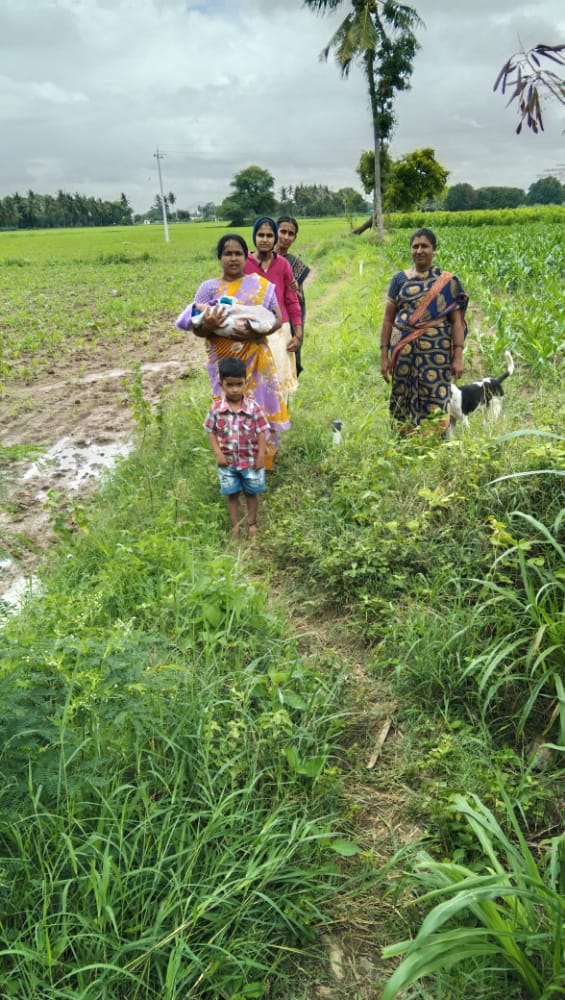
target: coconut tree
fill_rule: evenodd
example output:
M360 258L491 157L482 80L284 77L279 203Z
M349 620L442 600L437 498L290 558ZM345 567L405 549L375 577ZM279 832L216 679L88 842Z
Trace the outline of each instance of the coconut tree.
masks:
M349 8L345 18L320 54L321 61L327 61L330 52L334 52L342 77L347 78L354 62L360 63L366 78L372 119L374 152L373 224L377 229L379 240L384 240L381 181L381 151L391 136L394 124L393 103L396 92L409 89L413 58L419 46L413 30L424 24L415 9L392 0L304 0L306 6L319 14L336 11L343 3Z
M170 208L172 217L174 214L174 207L176 200L176 198L173 192L169 192L165 197L165 202Z

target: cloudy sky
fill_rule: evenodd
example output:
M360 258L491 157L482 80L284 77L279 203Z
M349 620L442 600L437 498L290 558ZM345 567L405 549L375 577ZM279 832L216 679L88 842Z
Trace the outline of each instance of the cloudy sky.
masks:
M318 16L294 0L0 0L0 124L3 154L0 160L0 197L18 192L56 193L58 189L112 199L125 192L136 211L147 211L159 189L155 151L160 149L164 189L175 193L177 206L194 210L199 203L219 202L230 193L230 182L240 169L256 163L273 173L277 194L283 185L306 183L361 187L355 169L362 151L372 146L365 82L357 67L344 82L333 60L322 64L317 57L350 6L348 0L332 16ZM440 163L450 171L449 183L469 182L475 187L494 184L528 187L538 176L565 168L563 107L547 104L544 135L516 134L517 114L492 87L501 66L513 52L536 43L565 43L565 6L562 0L412 0L426 27L417 33L422 47L416 58L411 90L396 99L398 124L390 151L395 158L422 146L432 146Z

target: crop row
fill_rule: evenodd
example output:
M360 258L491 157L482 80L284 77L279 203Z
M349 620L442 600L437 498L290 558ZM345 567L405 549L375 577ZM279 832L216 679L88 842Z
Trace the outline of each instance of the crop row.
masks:
M565 273L565 237L562 225L540 222L509 228L505 226L488 228L471 236L465 226L435 230L438 236L438 263L458 274L470 296L470 329L488 359L492 356L499 358L504 348L510 347L534 374L561 361L565 345L565 301L561 290ZM409 255L405 230L394 233L387 246L387 253L397 266L406 266Z

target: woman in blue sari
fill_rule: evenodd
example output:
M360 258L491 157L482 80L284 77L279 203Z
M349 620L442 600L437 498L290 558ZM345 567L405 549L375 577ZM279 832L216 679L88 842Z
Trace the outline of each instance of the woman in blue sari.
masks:
M460 377L463 371L463 351L466 332L465 314L468 298L456 276L432 264L437 245L435 234L430 229L419 229L412 235L410 243L413 267L395 274L390 284L381 333L381 372L386 382L392 381L390 413L402 433L409 433L426 418L438 413L446 414L437 421L438 431L445 431L449 422L450 382Z

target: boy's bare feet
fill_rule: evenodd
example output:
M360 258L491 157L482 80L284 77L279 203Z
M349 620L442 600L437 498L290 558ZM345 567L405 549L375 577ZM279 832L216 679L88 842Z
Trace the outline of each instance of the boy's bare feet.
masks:
M256 537L258 533L258 529L257 525L254 523L248 525L248 537L251 539Z
M240 538L240 527L241 526L237 525L231 528L231 535L232 539L236 540Z

